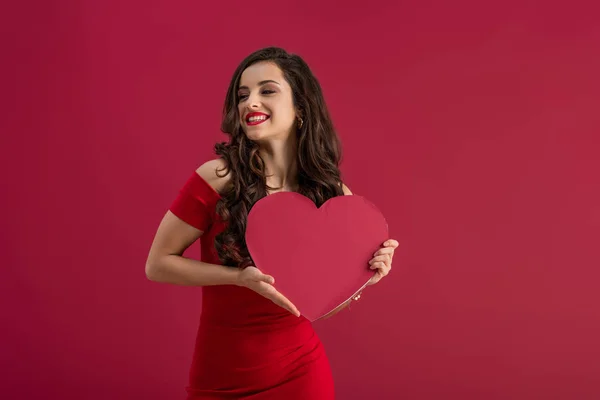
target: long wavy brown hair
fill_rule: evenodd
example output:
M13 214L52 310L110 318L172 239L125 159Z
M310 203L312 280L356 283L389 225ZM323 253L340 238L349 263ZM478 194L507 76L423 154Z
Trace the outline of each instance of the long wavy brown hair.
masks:
M230 182L221 194L221 199L217 204L217 212L226 224L225 230L216 237L215 244L222 263L229 266L246 266L252 263L245 241L245 231L248 212L257 201L265 196L271 188L267 186L264 160L260 157L258 144L248 139L241 127L238 105L238 89L242 73L252 64L263 61L272 62L280 68L293 93L293 103L304 121L296 131L298 146L297 161L299 192L310 199L319 207L330 198L343 195L341 173L339 167L341 160L341 144L330 117L320 84L305 61L299 55L291 54L278 47L267 47L252 53L242 61L233 74L224 103L221 131L229 136L229 141L215 144L215 153L225 161L225 168L219 172L220 177L231 173Z

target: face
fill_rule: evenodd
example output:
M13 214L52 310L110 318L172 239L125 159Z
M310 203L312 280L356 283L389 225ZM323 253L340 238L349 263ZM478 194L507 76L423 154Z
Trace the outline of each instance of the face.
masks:
M293 101L292 89L285 79L282 72L276 64L268 62L259 62L245 69L241 76L238 92L239 101L238 106L241 126L249 139L255 141L262 141L272 139L286 139L294 131L296 124L296 113Z

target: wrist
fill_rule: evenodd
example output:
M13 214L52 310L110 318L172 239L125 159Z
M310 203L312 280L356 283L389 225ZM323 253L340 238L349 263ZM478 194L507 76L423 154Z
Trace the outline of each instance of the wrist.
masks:
M238 268L226 267L229 271L230 275L229 281L230 279L230 284L237 286L243 286L241 280L241 275L242 269Z
M220 264L208 264L208 270L212 270L212 280L211 278L212 283L209 285L239 285L240 280L239 276L241 271L237 268Z

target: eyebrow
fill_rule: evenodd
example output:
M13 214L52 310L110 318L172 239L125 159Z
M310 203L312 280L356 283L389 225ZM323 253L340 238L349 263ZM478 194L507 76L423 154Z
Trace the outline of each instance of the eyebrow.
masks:
M261 81L257 84L260 86L264 85L268 83L274 83L278 85L280 85L279 83L273 80L264 80L262 81ZM238 89L238 90L243 89L250 89L246 86L240 86Z

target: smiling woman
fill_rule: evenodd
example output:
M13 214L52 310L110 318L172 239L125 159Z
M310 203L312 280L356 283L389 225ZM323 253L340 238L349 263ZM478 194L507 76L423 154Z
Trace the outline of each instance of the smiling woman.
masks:
M202 286L203 298L201 319L190 374L187 399L248 399L334 400L334 385L328 360L322 345L311 324L274 286L276 277L265 275L252 264L244 236L249 209L260 199L276 191L294 191L310 198L318 207L331 198L352 193L342 182L339 166L341 147L329 115L319 83L303 60L278 48L266 48L249 55L234 72L225 101L222 129L229 137L229 141L214 146L218 158L204 163L189 178L160 224L149 254L146 269L149 279L173 284ZM383 276L389 272L395 243L372 260L372 266ZM181 254L199 238L202 243L201 261L184 258Z
M296 117L297 111L294 106L293 101L292 89L284 78L281 70L274 64L270 62L259 62L250 66L242 73L238 95L239 100L238 109L242 125L245 125L245 132L249 139L257 142L267 140L271 138L277 140L285 137L296 122L300 120L300 116ZM262 79L265 77L271 77L274 79Z

